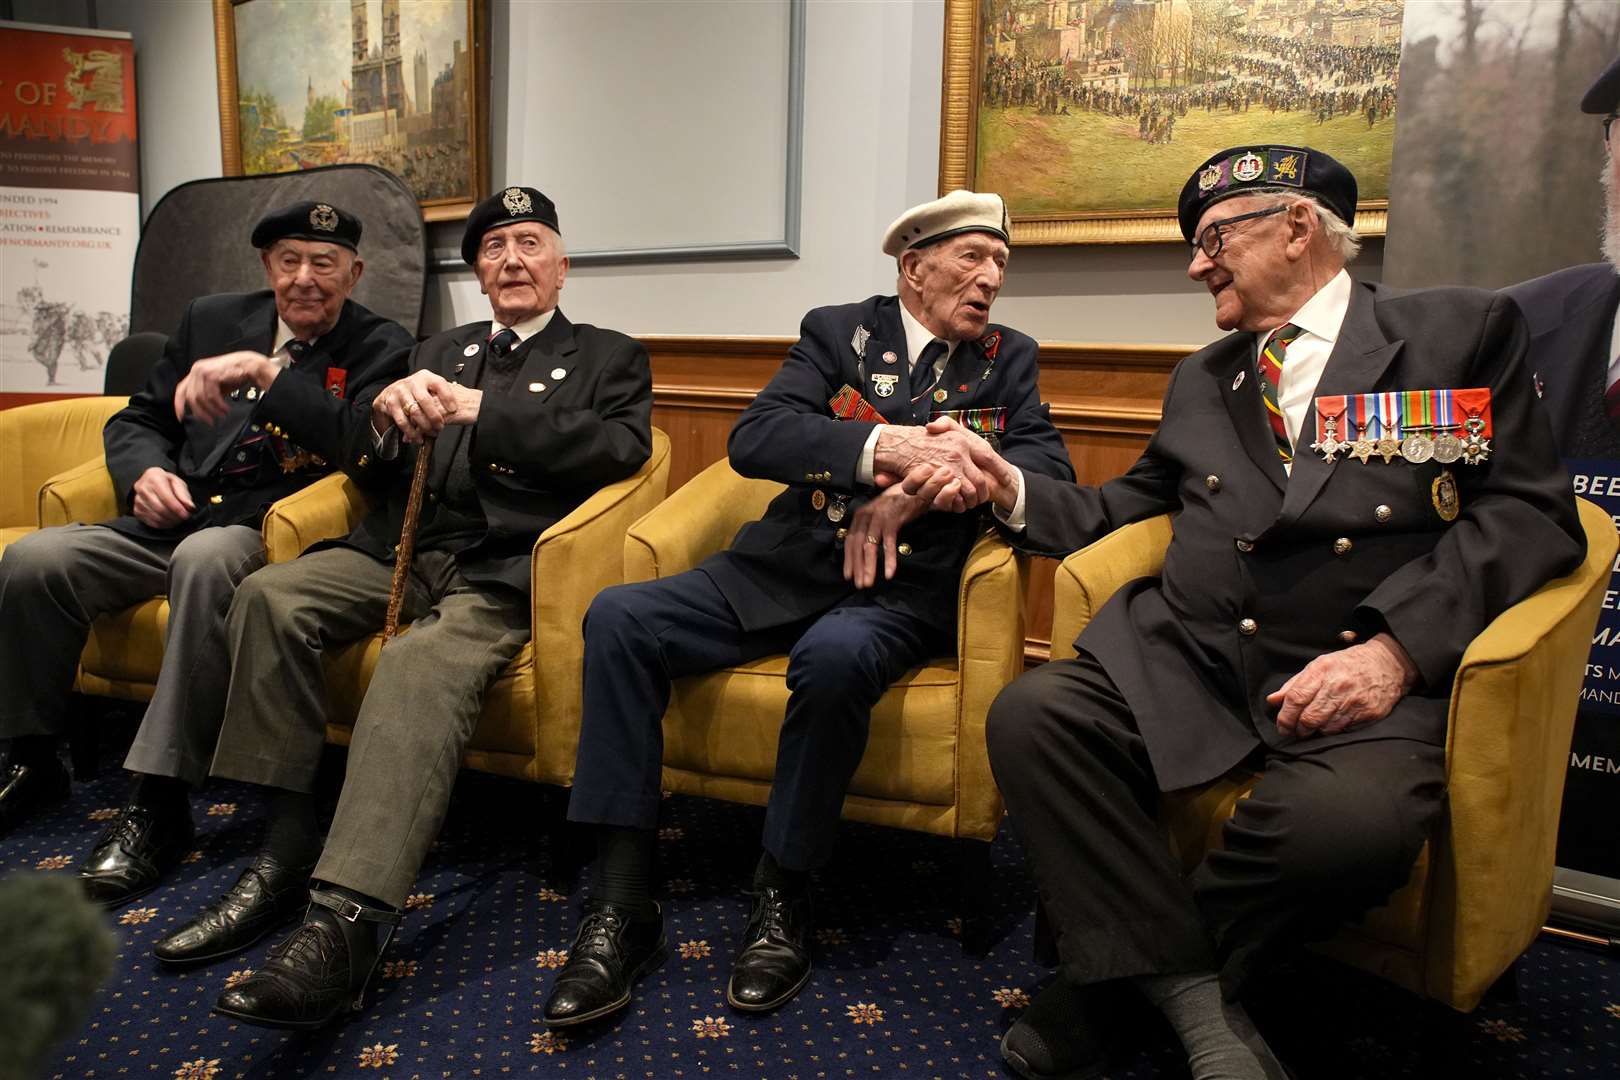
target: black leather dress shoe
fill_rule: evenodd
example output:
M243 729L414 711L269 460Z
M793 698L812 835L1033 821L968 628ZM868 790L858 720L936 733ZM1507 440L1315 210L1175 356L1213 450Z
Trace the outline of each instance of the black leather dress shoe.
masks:
M160 815L145 806L130 804L109 825L79 868L79 877L87 897L107 908L117 907L148 893L160 883L163 876L175 868L194 845L194 830L189 814Z
M608 1015L628 1004L633 983L662 965L668 954L661 909L651 917L635 918L629 909L603 901L590 901L585 904L581 921L566 962L556 977L544 1007L543 1020L549 1028L560 1028L587 1023Z
M1087 990L1075 986L1060 976L1034 999L1019 1019L1004 1035L1001 1046L1003 1060L1009 1069L1024 1080L1092 1080L1103 1075L1107 1062L1087 1003L1092 996Z
M199 964L221 959L246 949L308 907L308 882L314 864L291 868L284 867L267 853L261 853L250 867L244 870L232 888L220 899L154 945L153 956L168 965Z
M264 963L239 985L224 990L215 1002L214 1013L253 1025L280 1029L311 1030L323 1027L345 1012L359 1011L363 1007L365 990L401 916L397 912L363 907L334 894L311 890L309 895L315 906L290 936L270 949ZM391 927L381 944L354 948L339 921L343 919L383 923Z
M42 766L8 761L0 764L0 837L6 836L14 829L32 818L43 808L66 801L70 793L70 780L66 769L54 760Z
M765 1011L777 1008L795 996L809 979L812 968L808 938L810 919L810 902L807 895L793 897L774 887L767 886L756 894L753 909L744 934L744 946L735 961L727 989L727 1001L734 1008L745 1011Z

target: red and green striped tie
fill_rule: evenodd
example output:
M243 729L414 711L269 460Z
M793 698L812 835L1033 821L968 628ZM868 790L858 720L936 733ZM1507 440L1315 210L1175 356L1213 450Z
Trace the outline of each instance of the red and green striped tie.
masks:
M1261 389L1267 417L1276 440L1278 452L1283 462L1292 463L1292 449L1278 397L1287 348L1303 332L1302 328L1290 323L1279 328L1268 340L1258 359Z

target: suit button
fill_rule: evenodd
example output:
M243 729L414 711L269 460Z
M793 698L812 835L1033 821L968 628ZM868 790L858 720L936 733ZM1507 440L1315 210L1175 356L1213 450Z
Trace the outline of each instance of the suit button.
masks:
M1222 482L1220 477L1215 474L1210 474L1205 477L1205 483L1208 490L1212 493L1216 493L1221 490Z
M1252 542L1241 539L1236 540L1236 547L1239 552L1248 553L1252 551L1254 546Z
M903 556L907 556L911 555L913 550L911 545L908 543L900 543L897 549L899 555Z
M1357 633L1353 630L1346 630L1340 631L1338 638L1347 644L1354 643L1357 639Z
M1386 523L1391 519L1393 512L1391 508L1385 504L1380 504L1375 507L1374 514L1377 521L1381 523Z
M363 453L359 458L357 463L359 467L363 468L368 466L370 462L369 456Z
M1252 636L1258 631L1258 623L1253 618L1244 618L1238 624L1238 629L1241 634L1245 636Z
M210 495L209 502L213 505L218 505L222 504L224 500L223 495L219 494Z
M500 472L500 466L496 463L492 462L489 466L490 471L498 473Z
M1353 545L1352 541L1346 537L1340 537L1335 540L1332 545L1332 549L1335 555L1341 556L1346 554L1352 549Z

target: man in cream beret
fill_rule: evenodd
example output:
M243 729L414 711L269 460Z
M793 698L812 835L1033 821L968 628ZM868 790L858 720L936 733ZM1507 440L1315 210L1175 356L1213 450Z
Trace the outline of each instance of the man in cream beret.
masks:
M568 817L594 827L599 851L576 939L548 997L543 1018L553 1028L589 1023L628 1005L634 981L660 965L666 952L663 912L649 890L660 796L663 716L673 679L787 652L790 696L781 729L750 918L734 959L726 1000L739 1011L767 1011L787 1003L811 976L809 875L830 857L845 793L866 746L870 711L893 681L930 658L955 653L958 579L982 525L980 514L930 513L928 504L883 481L930 464L962 473L946 498L966 510L985 498L967 452L979 436L929 434L928 421L946 415L999 444L1002 455L1026 471L1072 482L1071 463L1038 395L1035 342L989 320L1009 256L1006 210L999 195L958 191L905 212L886 232L882 249L898 261L898 293L810 311L783 366L738 420L729 439L730 464L744 475L784 482L788 488L723 551L686 574L604 590L586 616L582 727Z

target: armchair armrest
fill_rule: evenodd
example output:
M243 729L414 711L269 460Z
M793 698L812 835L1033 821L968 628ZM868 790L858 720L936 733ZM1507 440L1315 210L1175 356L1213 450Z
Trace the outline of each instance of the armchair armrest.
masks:
M626 531L664 499L670 467L670 440L663 431L653 427L651 454L640 470L631 477L599 489L572 512L543 532L536 542L532 561L533 645L540 692L535 694L534 758L531 779L567 785L572 778L579 729L583 651L582 625L587 609L599 591L622 581L623 563L611 555L624 549Z
M1458 1009L1475 1000L1534 937L1549 908L1557 829L1573 726L1594 627L1620 540L1609 516L1592 502L1576 499L1588 546L1584 561L1571 575L1552 581L1498 617L1468 646L1455 676L1449 718L1448 773L1451 843L1439 846L1434 874L1434 910L1455 912L1455 922L1436 927L1428 957L1428 977Z
M97 396L72 398L14 407L0 412L0 492L0 527L38 526L41 488L63 471L103 455L102 431L108 419L128 403L126 397ZM90 520L100 520L114 515L116 511Z
M991 529L978 539L964 566L960 585L957 629L960 688L956 756L957 836L988 840L994 838L1002 816L1003 803L989 765L985 729L988 710L999 691L1022 672L1026 632L1025 603L1028 579L1028 559L1017 555L999 534Z
M671 576L692 568L729 544L742 525L761 516L769 502L785 489L785 485L772 481L743 478L723 459L703 470L633 525L623 541L624 582L634 582Z
M363 492L342 472L329 475L273 503L263 519L262 530L269 563L291 561L316 542L348 535L366 511L368 504Z
M57 474L45 482L38 493L38 521L41 528L77 522L94 523L109 520L121 514L113 481L106 467L104 455Z
M1097 612L1120 587L1132 580L1159 575L1172 534L1171 515L1160 515L1119 528L1063 560L1055 574L1051 644L1051 659L1070 659L1075 656L1074 641Z

